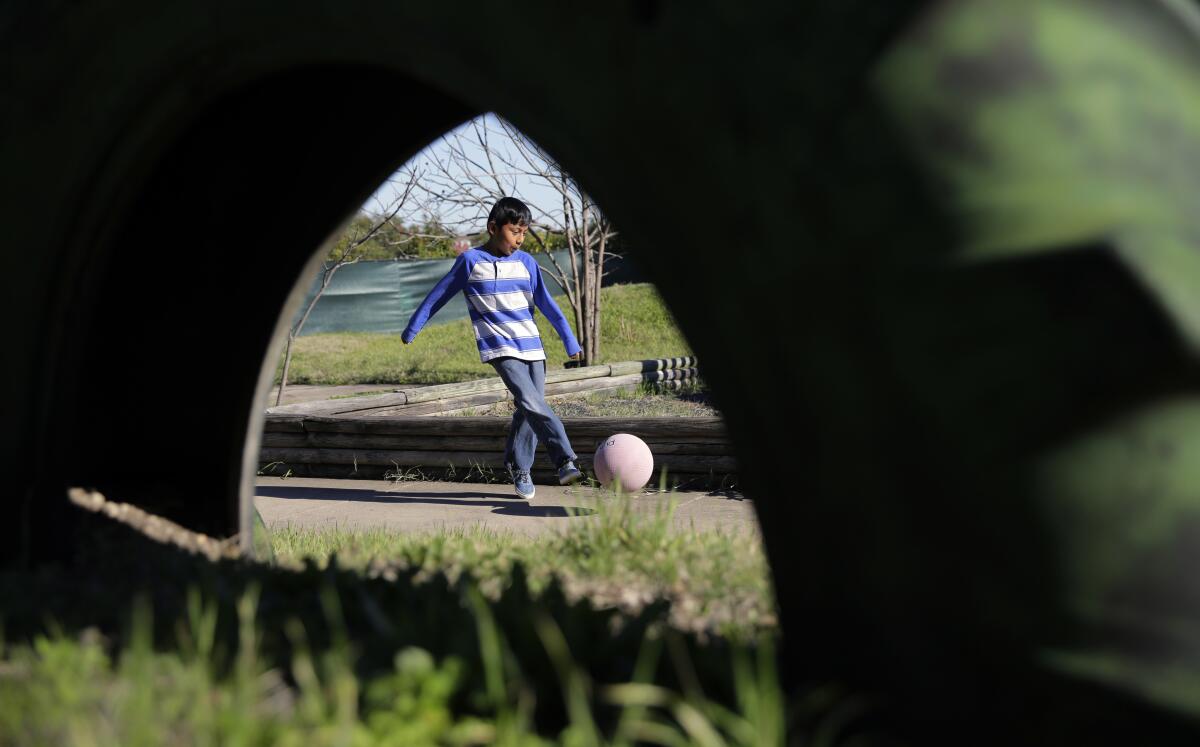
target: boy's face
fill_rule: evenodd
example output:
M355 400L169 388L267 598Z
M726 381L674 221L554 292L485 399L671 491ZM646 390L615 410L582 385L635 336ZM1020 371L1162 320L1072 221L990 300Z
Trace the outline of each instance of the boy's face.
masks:
M504 256L510 255L522 246L529 226L522 224L515 224L509 223L499 227L493 221L488 223L488 231L492 238L492 246Z

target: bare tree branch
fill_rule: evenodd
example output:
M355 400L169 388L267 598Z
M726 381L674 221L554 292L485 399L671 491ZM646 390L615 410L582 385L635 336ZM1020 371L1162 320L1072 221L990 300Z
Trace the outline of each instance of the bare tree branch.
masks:
M354 237L347 241L333 260L327 259L323 265L320 285L313 297L306 306L301 316L289 331L279 386L275 402L278 407L286 389L294 343L319 300L329 286L336 273L343 267L359 262L362 257L361 253L350 256L355 252L387 225L397 216L409 199L419 178L418 174L410 171L408 180L403 191L393 200L392 204L382 211L383 215L375 220L367 231L361 233L356 230Z
M605 262L612 255L607 246L617 233L591 198L551 155L504 118L486 114L442 137L422 162L420 179L410 180L411 204L437 217L437 225L461 234L480 230L492 205L502 196L517 195L523 183L545 187L556 196L549 205L526 200L534 213L529 235L533 251L546 254L549 261L541 270L562 288L575 320L588 363L599 357L599 291L606 273ZM399 238L389 238L389 246L431 237L430 230L401 230L393 224ZM566 242L566 263L550 249L550 237L560 237Z

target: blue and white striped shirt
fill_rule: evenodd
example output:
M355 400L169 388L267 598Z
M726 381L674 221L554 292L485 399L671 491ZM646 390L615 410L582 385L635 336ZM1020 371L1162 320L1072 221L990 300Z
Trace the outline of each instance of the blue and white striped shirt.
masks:
M459 255L451 269L434 287L414 312L401 338L410 343L431 317L457 292L464 292L482 362L505 356L528 360L545 360L545 355L533 314L534 306L542 312L562 339L568 356L574 355L581 349L566 319L546 288L538 263L529 253L519 250L507 257L498 257L477 246Z

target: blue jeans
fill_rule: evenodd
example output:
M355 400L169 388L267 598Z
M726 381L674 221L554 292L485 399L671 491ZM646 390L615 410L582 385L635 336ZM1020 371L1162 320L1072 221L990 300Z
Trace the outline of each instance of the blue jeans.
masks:
M499 357L490 361L514 398L516 410L513 416L505 448L504 461L516 469L528 471L532 468L539 439L545 443L551 460L556 468L567 461L576 459L560 419L553 412L544 397L545 361L526 361L510 357Z

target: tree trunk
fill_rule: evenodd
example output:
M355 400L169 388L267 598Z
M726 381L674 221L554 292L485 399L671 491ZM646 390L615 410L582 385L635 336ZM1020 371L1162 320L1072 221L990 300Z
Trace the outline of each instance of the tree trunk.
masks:
M593 361L598 361L600 357L601 305L601 292L603 280L606 243L608 235L608 227L606 221L602 220L598 222L599 238L597 243L596 264L594 279L595 286L593 295L594 301L592 314L594 347L592 355Z
M582 350L586 316L581 294L582 286L579 262L579 238L577 227L572 225L571 220L573 212L566 187L566 181L564 177L563 182L564 188L562 192L564 217L566 229L565 234L568 244L568 255L571 267L571 276L570 281L573 288L573 296L571 300L572 309L574 313L579 342Z
M275 405L279 405L286 387L290 364L293 343L309 317L313 309L329 285L333 277L340 268L346 264L351 264L357 260L347 261L343 259L324 269L321 286L307 306L301 318L289 333L285 355L285 359Z
M293 344L295 337L294 329L288 336L283 366L281 374L280 383L275 402L275 406L279 406L285 389L291 362Z
M583 276L584 288L582 304L584 310L583 317L583 332L584 365L591 365L595 364L594 344L593 305L594 286L593 282L594 270L594 263L591 244L589 207L586 195L582 195L581 226L582 235L581 244L583 255Z

